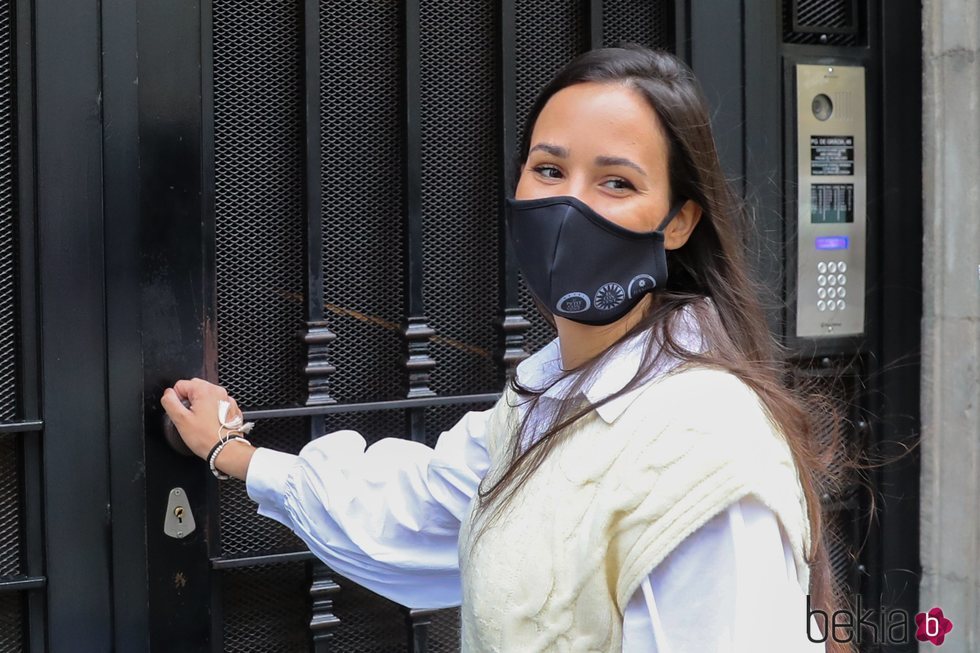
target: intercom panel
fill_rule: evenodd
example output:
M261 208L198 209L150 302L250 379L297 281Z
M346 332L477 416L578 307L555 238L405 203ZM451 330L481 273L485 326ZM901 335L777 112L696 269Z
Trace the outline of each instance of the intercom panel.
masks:
M865 69L859 66L796 64L797 188L797 255L796 336L815 338L861 335L864 331L865 316L867 203L867 157L865 111Z

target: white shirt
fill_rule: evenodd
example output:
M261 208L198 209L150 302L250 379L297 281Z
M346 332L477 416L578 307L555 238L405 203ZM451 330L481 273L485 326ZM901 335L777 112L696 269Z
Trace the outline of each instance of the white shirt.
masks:
M246 487L260 514L277 520L295 531L317 557L340 574L385 597L412 608L441 608L459 606L461 597L457 544L459 526L490 463L484 441L489 410L468 412L451 429L441 434L434 448L399 437L384 438L368 448L362 435L350 430L331 432L307 444L298 455L257 448L247 472ZM797 579L792 551L773 512L750 495L731 505L682 542L645 578L624 611L622 652L757 651L771 643L781 651L825 650L807 639L805 595ZM584 392L592 403L623 387L638 370L644 333L604 366L601 373ZM517 380L531 387L544 387L562 369L557 338L517 366ZM675 335L689 349L700 349L704 344L688 312ZM542 397L542 402L557 400L567 384L555 384ZM615 400L597 410L611 415L623 409ZM820 632L811 624L813 636L820 639Z

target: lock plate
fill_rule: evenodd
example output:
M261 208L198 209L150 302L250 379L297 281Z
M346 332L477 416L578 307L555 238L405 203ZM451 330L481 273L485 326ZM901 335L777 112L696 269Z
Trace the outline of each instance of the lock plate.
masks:
M196 528L194 519L185 493L182 488L173 488L169 493L164 524L164 532L167 536L177 539L183 539L193 532Z

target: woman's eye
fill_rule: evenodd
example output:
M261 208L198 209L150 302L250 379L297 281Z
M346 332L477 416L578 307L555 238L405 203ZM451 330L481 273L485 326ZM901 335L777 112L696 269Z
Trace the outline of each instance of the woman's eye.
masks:
M624 179L619 178L615 178L606 181L603 185L609 184L613 184L609 187L615 190L630 190L636 188L630 182Z
M556 167L548 165L540 165L533 168L535 172L543 176L551 178L560 178L560 171Z

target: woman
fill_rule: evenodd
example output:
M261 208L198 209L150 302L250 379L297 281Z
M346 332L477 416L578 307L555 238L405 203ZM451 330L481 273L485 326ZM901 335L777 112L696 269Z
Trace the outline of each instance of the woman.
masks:
M823 650L823 626L809 621L805 593L811 588L810 608L832 607L831 575L821 543L818 492L834 445L818 450L805 406L783 384L777 353L746 271L737 204L723 179L702 94L690 70L672 55L634 46L589 51L567 64L544 89L529 112L521 143L514 198L507 201L507 227L525 278L543 315L558 330L558 338L519 364L500 401L490 410L468 413L430 449L419 443L388 437L367 448L360 434L342 430L316 439L295 456L233 440L216 448L219 401L236 417L241 413L223 389L198 379L178 381L160 400L190 448L220 471L243 480L260 513L290 526L332 569L404 605L425 609L460 605L464 651L602 651Z

